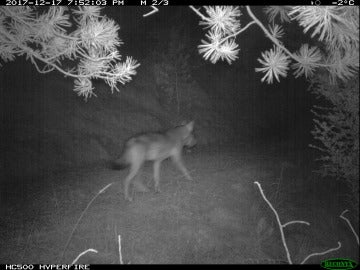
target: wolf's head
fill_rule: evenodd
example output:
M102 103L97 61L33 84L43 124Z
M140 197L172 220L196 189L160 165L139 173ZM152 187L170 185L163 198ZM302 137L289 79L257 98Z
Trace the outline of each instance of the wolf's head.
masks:
M195 138L193 134L194 124L194 120L190 122L186 123L169 130L165 133L169 136L169 138L178 142L179 144L181 141L182 146L191 147L192 147L197 143Z
M184 146L191 147L195 146L197 142L193 134L194 125L194 121L192 121L188 123L181 126L183 131L183 142Z

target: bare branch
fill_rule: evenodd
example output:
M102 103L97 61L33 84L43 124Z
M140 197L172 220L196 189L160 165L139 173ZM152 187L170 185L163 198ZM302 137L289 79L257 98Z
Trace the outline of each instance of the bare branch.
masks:
M143 17L146 17L151 15L159 11L159 9L154 6L151 6L151 7L153 10L143 15Z

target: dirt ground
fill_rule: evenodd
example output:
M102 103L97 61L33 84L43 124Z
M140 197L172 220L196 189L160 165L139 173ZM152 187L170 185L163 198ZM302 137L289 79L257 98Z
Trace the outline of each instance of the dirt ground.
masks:
M317 263L330 257L345 257L358 256L356 244L345 224L336 216L341 209L335 200L304 188L301 184L295 186L294 181L300 177L293 165L283 166L284 161L271 155L247 152L242 149L210 147L198 148L184 154L184 161L195 181L187 181L169 160L163 162L161 169L161 193L154 193L151 163L147 163L138 177L151 189L146 193L134 193L134 202L124 201L122 182L128 170L116 171L101 165L64 172L50 173L30 179L15 179L2 183L1 193L0 250L0 263L70 263L83 251L92 247L99 253L87 253L77 262L115 264L119 263L119 248L118 235L121 235L121 249L122 259L125 264L184 263L287 263L286 255L273 214L262 198L253 181L260 181L268 199L272 201L284 223L290 220L308 220L311 226L297 224L285 229L287 241L294 262L298 263L310 253L336 247L338 241L342 241L343 248L329 255L311 259L308 263ZM80 216L88 204L101 189L112 182L110 187L96 197L77 224Z

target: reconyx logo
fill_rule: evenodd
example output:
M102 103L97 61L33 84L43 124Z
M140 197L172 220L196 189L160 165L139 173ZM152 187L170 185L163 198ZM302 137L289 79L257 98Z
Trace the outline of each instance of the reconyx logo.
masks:
M358 265L355 261L349 259L337 258L333 258L335 259L331 259L325 260L321 262L321 266L326 269L332 270L336 270L338 269L342 270L353 269Z

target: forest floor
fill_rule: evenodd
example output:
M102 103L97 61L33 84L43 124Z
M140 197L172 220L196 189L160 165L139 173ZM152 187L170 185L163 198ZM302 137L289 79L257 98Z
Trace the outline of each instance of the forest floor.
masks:
M3 181L0 196L0 263L70 263L82 252L90 248L95 249L98 253L89 252L80 258L78 263L119 264L119 234L121 238L121 254L123 263L128 264L236 263L253 264L287 263L286 253L282 243L279 229L274 214L262 197L254 181L261 183L265 195L277 210L283 224L292 220L302 220L310 222L310 226L299 224L290 225L284 229L289 252L294 263L299 263L309 254L337 247L340 240L342 248L326 255L313 257L307 263L318 263L329 258L350 258L358 261L358 246L345 222L338 217L343 210L340 197L335 195L340 186L310 177L304 173L304 168L271 154L257 151L246 151L240 147L229 146L219 147L197 147L190 152L184 151L184 162L195 181L187 181L169 160L164 161L161 168L161 193L154 193L152 163L146 163L138 178L148 185L150 191L146 193L134 192L134 200L130 202L124 200L122 181L128 171L115 171L100 165L53 173L45 173L41 176ZM110 183L114 183L99 195L100 190ZM96 199L87 207L89 203L97 194ZM328 183L324 192L324 183Z

